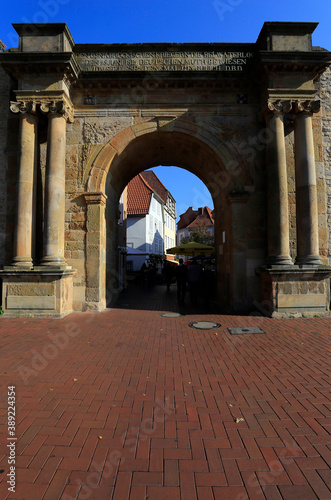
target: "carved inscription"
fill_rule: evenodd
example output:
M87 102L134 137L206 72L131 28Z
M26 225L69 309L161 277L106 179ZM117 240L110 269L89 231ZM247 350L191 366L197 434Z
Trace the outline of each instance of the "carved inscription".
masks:
M94 72L101 71L163 71L167 72L176 71L244 71L247 66L248 61L253 57L253 53L249 52L220 52L216 51L206 52L191 51L187 52L176 52L172 51L154 52L128 52L94 53L81 53L77 54L77 58L82 70Z

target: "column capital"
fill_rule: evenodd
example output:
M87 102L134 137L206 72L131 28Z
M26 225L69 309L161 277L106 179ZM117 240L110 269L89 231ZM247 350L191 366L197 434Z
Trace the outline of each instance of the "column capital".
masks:
M306 113L311 114L319 112L320 108L321 105L319 100L296 100L294 103L294 109L296 113Z
M36 114L37 108L37 104L35 101L31 100L24 100L20 101L11 101L10 104L10 109L13 113L17 114L19 113L23 115L26 114Z
M74 123L74 113L73 106L69 104L65 99L61 100L43 100L40 104L40 110L42 113L51 115L55 114L59 114L63 116L67 122Z
M11 111L15 113L30 113L35 114L39 111L45 114L61 114L68 122L73 123L74 119L74 107L70 99L65 92L56 90L54 91L20 91L15 91L16 97L16 101L12 101L10 104Z
M94 204L105 205L106 203L107 197L104 193L100 192L85 192L84 195L85 201L87 205Z
M267 115L273 115L271 114L279 115L283 115L290 112L292 109L292 101L290 100L274 99L268 99L266 105L264 109L264 114Z

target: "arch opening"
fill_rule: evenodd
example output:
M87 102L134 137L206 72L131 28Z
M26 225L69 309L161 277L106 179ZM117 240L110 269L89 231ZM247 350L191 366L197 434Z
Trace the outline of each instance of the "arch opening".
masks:
M235 305L236 300L234 292L233 257L234 240L232 228L233 208L229 200L229 194L233 191L240 192L244 191L245 179L244 170L238 167L237 158L227 155L226 161L209 145L196 136L176 131L157 131L132 138L122 149L118 143L118 153L108 156L104 150L99 154L104 156L102 160L103 175L99 176L99 191L103 191L107 197L104 226L101 230L101 238L104 243L104 278L105 302L109 307L114 303L120 290L119 281L120 276L118 264L118 234L117 230L119 213L119 202L121 194L128 183L138 174L143 171L160 165L180 167L194 174L205 184L211 195L214 204L216 260L217 264L217 294L219 302L231 308ZM241 287L240 295L245 295L245 290ZM101 164L96 162L99 170Z
M119 233L119 273L125 276L125 286L133 282L137 284L165 284L165 274L173 278L178 258L182 257L189 265L194 256L181 255L167 251L178 245L192 241L215 246L214 235L214 205L208 189L195 175L182 168L159 166L142 172L131 181L122 193L120 201L121 216L118 227ZM199 263L208 270L202 277L208 275L210 283L209 297L214 299L216 279L214 251L211 256L202 256L200 252ZM169 283L167 289L169 293L171 288ZM141 273L142 267L146 273ZM148 275L153 279L147 280ZM163 290L163 286L157 290ZM198 251L195 256L199 255Z

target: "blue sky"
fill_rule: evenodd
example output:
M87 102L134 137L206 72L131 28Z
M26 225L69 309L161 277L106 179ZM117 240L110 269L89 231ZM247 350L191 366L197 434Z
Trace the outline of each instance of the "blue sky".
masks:
M10 23L33 22L66 22L76 43L122 43L145 42L255 42L265 21L307 21L320 23L313 36L313 44L318 45L331 50L331 0L320 0L316 3L309 0L131 0L110 0L106 1L90 0L6 0L1 4L0 31L0 39L9 47L17 46L19 40ZM157 174L176 199L179 213L183 212L187 207L192 205L196 208L203 205L212 206L212 201L204 185L194 176L185 171L168 168L156 169Z
M15 39L14 30L10 27L13 22L67 22L76 43L93 42L97 43L136 42L255 42L264 21L306 21L321 22L314 35L314 45L330 46L330 34L331 4L330 0L320 0L316 2L309 0L134 0L110 0L106 1L90 0L4 0L1 5L0 38L6 45L12 46Z

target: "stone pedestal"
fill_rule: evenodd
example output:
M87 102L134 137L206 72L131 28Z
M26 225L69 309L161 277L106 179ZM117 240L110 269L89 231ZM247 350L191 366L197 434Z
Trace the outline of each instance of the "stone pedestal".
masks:
M281 317L288 316L299 313L306 316L323 315L328 316L330 313L330 283L328 278L331 276L331 269L326 267L317 268L313 266L303 269L296 265L294 266L281 266L278 268L256 270L261 278L261 306L274 317Z
M6 317L18 317L18 316L50 318L62 318L72 312L72 284L73 272L55 269L35 268L31 270L16 269L13 267L6 267L0 274L2 281L2 308L5 313Z

